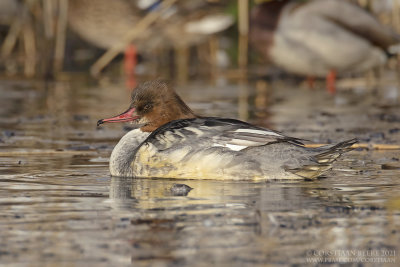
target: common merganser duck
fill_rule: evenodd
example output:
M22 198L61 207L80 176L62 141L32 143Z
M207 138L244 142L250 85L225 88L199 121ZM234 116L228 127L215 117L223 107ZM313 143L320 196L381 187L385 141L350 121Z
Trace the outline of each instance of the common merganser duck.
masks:
M361 73L385 63L388 57L388 50L392 45L399 44L400 40L399 36L376 20L375 17L360 7L344 0L327 0L293 1L289 0L275 1L261 1L261 4L257 5L252 9L250 17L250 41L252 45L263 57L286 71L300 75L327 78L327 88L332 94L335 90L335 81L336 73Z
M318 148L305 148L301 139L286 136L278 132L252 125L248 123L234 119L211 117L202 117L195 114L166 82L158 80L142 83L133 91L131 105L126 111L119 115L106 119L99 120L97 124L117 122L135 122L139 128L132 130L123 136L112 152L110 159L110 171L112 176L133 177L146 177L200 179L258 180L277 179L293 179L316 178L331 168L333 162L343 153L350 150L350 146L356 142L354 139L337 144Z

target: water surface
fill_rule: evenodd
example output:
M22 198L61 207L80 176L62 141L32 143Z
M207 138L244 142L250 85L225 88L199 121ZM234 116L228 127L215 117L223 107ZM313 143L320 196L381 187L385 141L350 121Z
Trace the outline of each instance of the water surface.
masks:
M363 255L369 261L387 261L395 267L400 245L400 178L399 151L356 150L349 153L324 178L313 181L285 182L281 181L263 182L204 181L165 179L118 178L108 176L108 159L113 147L130 125L109 125L97 129L96 123L98 119L117 114L127 108L129 94L121 84L94 84L77 76L69 81L49 83L38 82L0 81L0 264L6 266L145 266L211 266L260 266L282 264L306 264L319 259L329 261L333 253L355 251L379 253L379 255ZM272 127L285 133L323 143L358 137L361 142L400 144L400 113L397 105L384 105L371 95L345 92L331 98L323 91L311 91L293 88L291 84L270 84L268 90L261 90L254 83L239 86L234 81L214 86L201 81L177 88L183 97L199 114L247 119L260 125ZM193 189L186 194L174 191L176 184L185 184ZM368 261L365 265L381 265Z

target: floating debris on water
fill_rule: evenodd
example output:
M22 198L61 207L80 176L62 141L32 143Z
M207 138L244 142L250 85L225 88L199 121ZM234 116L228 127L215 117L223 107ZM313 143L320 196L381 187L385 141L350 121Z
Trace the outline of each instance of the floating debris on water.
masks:
M170 189L171 193L175 196L187 196L190 191L194 189L184 184L173 184L171 188Z

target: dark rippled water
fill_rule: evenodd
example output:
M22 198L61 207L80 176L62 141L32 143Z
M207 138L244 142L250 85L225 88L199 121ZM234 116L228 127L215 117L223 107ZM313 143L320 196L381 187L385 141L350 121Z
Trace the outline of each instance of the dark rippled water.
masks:
M235 182L125 178L111 178L108 172L108 158L114 145L125 132L122 125L111 125L96 129L96 120L119 113L126 108L129 93L119 84L93 85L77 77L70 81L53 83L0 81L0 265L21 266L187 266L261 266L281 264L317 264L313 261L335 259L338 265L338 254L354 252L370 265L397 265L400 245L400 178L399 151L355 150L336 164L335 169L324 178L314 181L286 182ZM400 114L397 106L383 106L370 97L343 93L335 98L326 96L325 91L290 90L290 85L277 85L267 92L256 89L254 85L237 86L233 82L216 86L194 83L178 89L185 100L200 114L249 119L258 124L270 126L285 133L323 143L357 137L363 142L378 143L399 143ZM185 184L193 189L186 193L178 184Z

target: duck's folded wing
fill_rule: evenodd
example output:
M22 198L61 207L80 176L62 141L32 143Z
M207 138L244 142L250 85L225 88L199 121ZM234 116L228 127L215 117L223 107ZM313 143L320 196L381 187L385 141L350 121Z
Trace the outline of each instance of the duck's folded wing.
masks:
M262 146L275 143L282 142L287 142L295 144L302 145L301 140L296 138L286 136L278 132L244 123L229 123L229 121L221 121L227 124L222 127L222 130L219 135L216 135L212 137L213 142L212 146L219 146L226 147L232 150L239 151L251 147Z
M147 140L157 145L158 149L166 149L173 146L180 145L201 143L205 147L224 147L235 151L239 151L251 147L261 146L281 142L287 142L299 145L303 145L300 139L286 136L278 132L255 126L238 120L218 118L198 118L196 119L191 119L175 121L161 127L151 134Z

